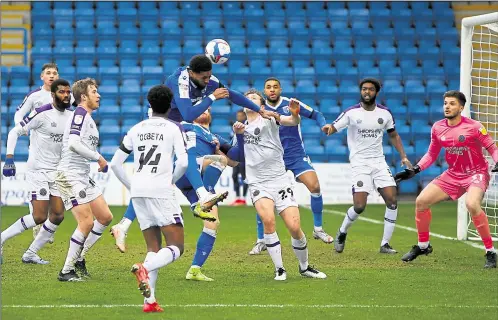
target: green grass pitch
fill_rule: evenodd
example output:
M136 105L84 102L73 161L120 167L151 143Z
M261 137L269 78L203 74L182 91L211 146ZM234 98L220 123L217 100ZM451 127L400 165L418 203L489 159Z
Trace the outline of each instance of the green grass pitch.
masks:
M216 281L208 283L186 281L184 278L192 259L197 239L203 224L185 209L186 253L176 262L160 270L156 297L165 310L164 314L143 314L140 305L144 302L136 287L136 280L129 271L132 264L144 260L145 245L137 224L133 225L127 237L128 251L123 255L115 249L113 238L107 232L87 256L87 265L92 276L90 281L79 283L59 283L56 276L64 263L69 238L75 227L75 222L70 212L56 234L55 243L44 248L39 255L50 261L50 265L26 265L21 262L21 255L32 240L31 230L5 243L2 270L2 319L149 319L412 319L496 319L498 312L498 270L483 270L484 252L461 242L432 238L434 253L428 257L424 256L409 264L401 263L400 258L417 240L416 233L396 228L391 244L401 253L394 256L379 255L378 251L384 226L358 220L350 231L344 254L333 253L333 247L312 238L312 213L307 209L301 208L302 225L309 242L310 262L329 276L326 280L302 278L298 273L298 264L291 247L289 235L280 219L277 223L288 280L282 283L273 280L273 266L267 253L257 256L248 255L256 237L254 208L249 207L220 207L221 224L214 250L203 270ZM456 203L445 203L433 208L432 232L453 237L456 233ZM2 207L2 230L28 211L26 207ZM398 225L414 227L414 204L400 204ZM333 237L342 221L342 216L324 212L324 227ZM383 221L384 207L370 205L362 216ZM116 224L124 213L125 207L111 207ZM349 206L325 206L329 210L345 211Z

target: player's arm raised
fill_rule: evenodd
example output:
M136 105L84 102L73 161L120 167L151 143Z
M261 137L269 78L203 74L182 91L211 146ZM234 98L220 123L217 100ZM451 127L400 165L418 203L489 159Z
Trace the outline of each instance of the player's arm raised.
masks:
M266 119L271 119L269 118L273 117L272 112L267 111L263 108L257 105L242 94L236 91L229 89L228 88L229 96L229 100L235 104L245 108L247 108L254 111L259 113L262 117Z
M290 99L289 106L289 110L291 114L290 116L285 116L279 115L279 119L275 118L282 126L297 126L300 122L301 118L300 117L300 111L301 107L299 101L295 99Z
M301 117L304 117L310 119L315 120L316 124L323 130L323 128L327 125L326 120L322 113L314 109L309 106L298 100L296 101L298 101L300 105L300 109L299 113Z
M484 126L481 126L478 130L477 135L478 139L481 144L487 151L490 155L495 163L495 165L492 169L491 172L498 172L498 148L495 141L493 141L493 138L489 134Z
M348 127L349 125L349 117L347 113L346 112L342 112L335 121L331 124L326 124L326 125L322 127L322 132L324 132L328 136L335 133L340 131Z
M120 182L130 191L131 185L130 180L127 175L123 167L124 162L125 162L129 155L133 151L132 141L127 134L123 139L122 143L118 149L115 153L110 163L110 167L113 172Z
M174 94L174 100L184 120L188 122L192 122L207 110L211 105L214 101L226 98L230 95L226 88L219 88L215 90L212 94L205 98L199 103L193 106L189 93L189 85L182 82L179 82L177 86L172 90Z
M439 154L442 147L437 136L433 126L431 133L431 141L427 152L417 164L411 168L407 168L395 174L394 178L395 178L396 183L399 183L400 181L410 179L423 170L424 170L433 164L436 160Z
M244 162L245 157L244 150L244 137L245 125L240 122L235 122L233 126L233 130L235 134L236 140L236 144L229 149L227 153L228 160L228 165L232 167L238 166L239 162Z
M32 97L34 97L32 95L28 94L24 99L22 103L18 107L15 113L14 118L14 123L20 123L28 112L33 109L33 105L34 101Z

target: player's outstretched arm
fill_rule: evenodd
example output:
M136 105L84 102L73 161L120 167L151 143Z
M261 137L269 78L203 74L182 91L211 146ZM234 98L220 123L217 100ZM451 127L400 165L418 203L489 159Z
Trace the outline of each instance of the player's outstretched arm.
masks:
M300 122L300 111L301 107L299 101L295 99L291 99L289 103L289 110L291 114L290 116L280 116L278 120L281 125L286 126L297 126Z
M233 131L235 132L236 140L236 144L227 151L227 157L235 163L229 163L230 166L236 166L240 162L244 162L245 155L244 152L244 137L245 125L240 122L235 122L233 126Z
M300 106L299 116L314 120L319 127L322 128L326 125L326 120L322 113L319 111L314 109L300 101L296 99L299 102Z
M188 122L192 122L207 110L211 105L214 101L222 99L227 98L229 94L227 88L219 88L215 90L212 94L205 98L199 103L195 105L192 104L189 94L189 88L180 88L180 85L173 90L175 102L184 120Z
M409 169L413 167L413 166L407 157L406 153L405 152L401 138L397 132L393 128L390 132L388 129L388 133L390 138L391 143L396 149L400 155L401 159L401 163Z
M128 150L122 143L119 148L115 153L111 161L110 166L111 169L114 173L120 182L121 182L129 191L131 187L131 183L123 167L123 165L126 160L131 152L131 150Z

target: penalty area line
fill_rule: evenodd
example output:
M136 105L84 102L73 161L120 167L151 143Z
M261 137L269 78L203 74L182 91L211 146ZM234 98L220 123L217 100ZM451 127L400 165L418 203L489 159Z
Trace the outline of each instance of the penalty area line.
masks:
M485 250L485 248L483 245L469 241L461 241L454 237L451 237L436 233L430 232L430 236L441 239L456 241L466 244L470 246L478 249ZM375 224L384 225L384 221L358 216L358 220L369 222ZM337 215L345 217L346 213L340 211L328 209L323 209L323 212L331 213ZM395 228L409 231L417 233L417 229L410 227L396 224ZM307 205L302 207L311 210Z
M402 308L425 309L430 308L437 309L441 308L456 309L498 309L498 305L449 305L445 304L425 305L378 305L374 304L370 305L360 304L335 304L315 305L293 304L166 304L161 307L174 308L266 308L273 309L296 308L332 309L367 309L371 308L376 309L393 309ZM140 308L144 305L138 304L105 304L101 305L91 304L64 304L62 305L5 305L1 308L17 308L48 309L72 309L95 308Z

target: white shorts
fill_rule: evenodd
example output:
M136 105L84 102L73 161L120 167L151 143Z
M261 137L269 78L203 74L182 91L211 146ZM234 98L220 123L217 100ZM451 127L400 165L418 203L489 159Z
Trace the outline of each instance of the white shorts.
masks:
M183 226L184 223L181 209L176 199L158 198L133 197L132 201L140 227L142 231L152 227L161 227L176 224L180 224Z
M395 181L388 165L385 161L369 164L364 164L352 166L352 192L365 192L370 193L375 190L393 186L396 187Z
M266 198L270 199L274 201L276 210L278 214L279 214L287 208L290 207L299 207L294 197L294 190L292 180L287 174L275 180L264 182L259 183L249 184L249 190L253 203L262 198Z
M89 203L103 194L101 190L90 177L83 177L79 175L70 174L62 171L57 171L55 182L59 191L66 210L69 210L78 205Z
M61 196L58 189L55 183L56 171L27 171L25 177L26 175L26 180L29 186L30 196L30 201L35 200L40 200L47 201L50 199L50 195L58 197L62 197Z

